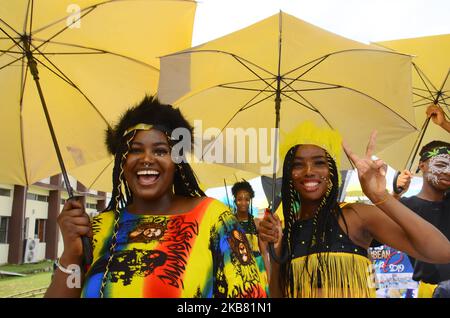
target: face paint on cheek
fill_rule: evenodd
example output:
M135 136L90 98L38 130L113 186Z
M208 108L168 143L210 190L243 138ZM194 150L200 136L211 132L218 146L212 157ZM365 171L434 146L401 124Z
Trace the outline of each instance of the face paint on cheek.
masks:
M439 175L443 174L447 174L450 173L450 155L446 154L441 154L434 157L430 158L428 165L429 172L426 175L427 180L436 185L439 181Z

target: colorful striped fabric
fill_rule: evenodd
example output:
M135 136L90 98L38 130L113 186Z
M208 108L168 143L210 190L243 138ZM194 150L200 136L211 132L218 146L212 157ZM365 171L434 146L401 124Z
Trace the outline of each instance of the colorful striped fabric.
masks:
M255 258L261 277L261 281L266 291L267 295L269 295L269 288L267 276L267 271L264 262L263 256L260 250L258 235L255 224L253 218L252 220L240 221L239 222L245 233L251 249ZM249 224L252 222L254 224Z
M172 215L139 215L130 213L125 210L121 211L117 241L114 257L110 264L104 297L153 297L164 298L181 297L185 298L200 297L266 297L265 287L260 280L260 274L247 239L236 219L226 206L219 201L211 198L206 198L188 213ZM113 231L114 213L110 211L99 214L92 222L93 230L94 260L86 276L81 297L99 297L101 283L109 255L109 247Z

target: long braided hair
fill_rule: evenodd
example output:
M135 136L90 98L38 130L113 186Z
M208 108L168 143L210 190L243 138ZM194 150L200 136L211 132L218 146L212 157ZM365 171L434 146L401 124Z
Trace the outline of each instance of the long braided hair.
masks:
M252 205L252 199L254 198L255 194L253 189L249 182L243 179L243 181L237 182L234 184L231 190L235 201L236 203L237 198L237 194L241 191L245 191L249 193L251 199L248 211L248 222L247 220L249 234L257 234L257 232L256 225L254 221L254 217L252 213L253 208ZM235 213L237 214L237 209Z
M133 202L133 194L130 189L124 176L124 172L123 167L130 149L130 145L136 135L137 129L129 129L139 124L145 124L150 125L166 134L171 149L176 141L172 140L170 135L173 130L177 128L185 128L189 130L191 138L191 146L193 138L193 129L185 119L179 110L174 108L170 105L163 105L154 96L146 96L138 105L127 110L113 129L108 129L106 133L106 144L109 152L114 155L114 165L112 177L113 181L112 197L107 207L104 211L114 211L114 218L113 233L109 244L109 255L100 288L100 296L103 298L110 268L113 261L117 242L117 236L119 229L120 211ZM183 160L176 165L173 183L173 190L176 195L188 197L198 197L205 196L205 193L200 189L194 172L188 163ZM184 153L180 154L184 157Z
M287 255L287 261L280 266L280 277L281 285L285 295L288 295L289 290L293 290L293 278L291 269L291 265L293 254L293 235L295 223L300 216L301 210L301 199L293 184L291 174L296 151L300 145L297 145L289 149L285 157L283 165L282 194L283 211L285 226L283 236L283 243L284 255ZM330 176L328 183L328 188L313 216L313 223L312 236L308 248L308 256L313 251L326 251L328 246L331 246L332 236L330 229L332 225L332 218L339 219L337 218L342 217L348 234L347 225L341 209L338 202L339 187L338 172L335 160L325 150ZM318 260L320 271L328 276L327 259L328 253L318 253ZM307 271L308 257L307 255L303 270ZM307 273L311 277L317 273Z

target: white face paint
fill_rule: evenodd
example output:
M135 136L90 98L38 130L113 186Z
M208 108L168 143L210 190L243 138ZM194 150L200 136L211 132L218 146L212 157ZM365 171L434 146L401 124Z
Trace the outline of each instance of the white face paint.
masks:
M446 154L440 154L429 159L428 166L428 172L426 173L426 177L428 181L432 183L434 185L438 185L440 178L445 174L450 174L450 155Z

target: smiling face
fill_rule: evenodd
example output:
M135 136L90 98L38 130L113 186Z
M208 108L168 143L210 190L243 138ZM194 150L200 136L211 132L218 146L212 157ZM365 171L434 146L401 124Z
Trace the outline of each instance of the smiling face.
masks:
M175 165L171 159L170 148L166 135L160 131L155 129L149 130L138 130L130 145L130 149L124 164L124 175L126 180L133 195L133 202L140 201L153 201L162 198L163 196L172 194L173 181L175 172Z
M241 214L247 214L249 209L251 198L250 194L248 191L244 190L240 190L236 195L235 201L236 199L237 212Z
M328 163L326 157L325 150L315 145L300 145L297 149L293 160L291 176L294 187L301 197L302 201L308 201L319 202L326 193L328 186L328 182L330 175Z

